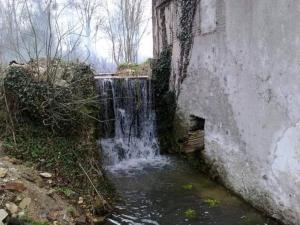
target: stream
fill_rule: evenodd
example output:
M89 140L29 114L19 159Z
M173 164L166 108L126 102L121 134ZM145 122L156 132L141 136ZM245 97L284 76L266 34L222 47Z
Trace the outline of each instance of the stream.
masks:
M278 225L274 221L264 216L224 188L190 167L187 162L172 156L160 156L155 131L155 115L152 102L151 83L148 79L110 79L106 78L98 80L98 85L100 96L101 114L102 120L106 121L102 126L102 137L100 143L104 164L111 180L115 186L119 197L115 205L116 210L106 221L105 225L144 225L192 225L196 224L211 225Z
M212 181L207 177L198 173L187 165L186 162L176 158L169 158L160 165L156 165L146 164L142 167L137 168L135 167L123 169L111 170L110 176L117 189L120 196L116 205L117 211L108 220L107 224L136 224L187 225L201 224L206 225L277 225L277 223L262 215L247 204L218 184Z

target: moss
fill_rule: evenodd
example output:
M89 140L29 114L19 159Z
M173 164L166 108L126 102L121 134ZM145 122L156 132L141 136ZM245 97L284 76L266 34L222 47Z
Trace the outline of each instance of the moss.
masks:
M188 190L192 190L193 189L193 185L191 184L185 184L187 185L183 185L183 189Z
M214 199L207 199L203 201L210 207L208 208L213 208L219 206L220 202L218 200Z
M195 210L191 209L187 209L184 213L184 216L188 219L196 219L197 218L197 214Z

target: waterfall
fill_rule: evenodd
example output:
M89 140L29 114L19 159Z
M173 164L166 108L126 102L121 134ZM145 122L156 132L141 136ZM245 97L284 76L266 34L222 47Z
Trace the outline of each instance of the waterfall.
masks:
M159 162L162 158L159 154L159 149L155 133L155 115L152 104L151 81L148 79L129 78L115 79L108 79L104 78L98 80L98 86L100 95L101 117L102 122L101 131L102 137L100 142L105 164L111 168L119 168L139 166L142 162Z

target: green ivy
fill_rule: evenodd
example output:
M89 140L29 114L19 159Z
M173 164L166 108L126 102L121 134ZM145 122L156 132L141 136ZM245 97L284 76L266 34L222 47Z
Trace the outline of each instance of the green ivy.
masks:
M168 49L163 50L159 59L153 62L153 76L155 108L156 114L156 126L160 148L162 152L169 152L173 150L176 146L174 134L174 122L176 110L176 100L175 93L169 90L169 84L171 72L171 48L166 48Z
M182 0L180 4L181 4L181 8L180 27L181 30L178 36L178 38L180 42L180 61L179 66L180 64L179 72L180 72L179 76L178 89L178 93L180 90L180 85L186 77L187 75L187 68L189 64L190 52L192 47L193 41L193 25L197 7L197 0Z
M89 67L83 64L79 64L73 71L73 77L67 86L59 86L48 82L36 81L28 71L20 67L11 67L8 71L4 80L4 86L10 105L14 105L13 113L19 114L13 118L17 118L18 122L26 118L50 128L56 131L65 133L74 131L83 124L84 124L94 116L97 108L97 97L92 78L93 74Z

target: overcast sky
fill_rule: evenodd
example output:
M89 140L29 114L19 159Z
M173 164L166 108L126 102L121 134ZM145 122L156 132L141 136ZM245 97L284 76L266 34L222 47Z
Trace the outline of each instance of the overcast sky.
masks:
M151 2L152 1L148 0L147 3L145 11L145 21L147 18L148 22L147 29L145 34L142 40L141 45L139 51L139 62L142 62L149 58L153 58L153 48L152 27L152 20L151 22L152 14L152 7ZM101 38L96 42L97 55L106 58L111 61L112 60L111 55L111 43L103 38Z

